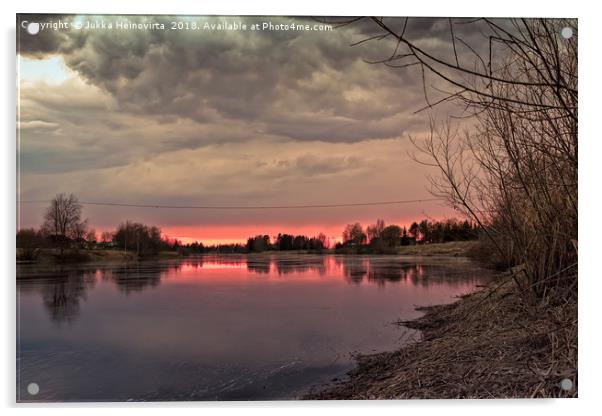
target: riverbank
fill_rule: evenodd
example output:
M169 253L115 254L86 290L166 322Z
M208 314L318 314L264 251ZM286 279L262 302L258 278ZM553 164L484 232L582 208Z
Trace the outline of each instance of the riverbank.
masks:
M348 248L336 249L332 248L319 250L268 250L259 252L241 253L233 253L231 254L256 256L301 255L309 254L318 255L334 255L338 254L349 255L380 255L387 256L396 255L419 256L429 257L434 256L457 257L469 257L470 252L478 242L474 241L455 241L442 243L420 244L396 247L393 252L385 253L374 253L369 251L369 247L365 246L365 251L358 252L355 248ZM230 254L228 253L216 253L208 252L207 255L216 254Z
M34 260L19 260L24 256L20 256L20 249L17 249L17 264L57 264L98 263L123 263L136 262L142 260L132 251L126 252L122 250L102 249L65 250L61 256L59 249L38 249ZM179 258L183 256L177 252L169 252L165 251L146 258L157 259Z
M17 264L36 263L44 264L106 262L119 263L140 261L135 252L112 249L66 249L61 257L59 250L46 248L26 251L17 247ZM398 247L395 252L382 255L394 255L423 256L427 257L436 256L467 257L471 249L477 243L473 241L458 241L452 242L403 246ZM231 253L238 256L263 256L320 255L344 254L355 255L376 255L372 253L340 252L334 249L326 249L322 250L296 250L278 251L270 250L261 252L245 253ZM145 256L144 259L157 259L180 258L186 255L182 252L170 251L162 251L155 255ZM201 255L226 255L230 253L216 253L208 252Z
M472 249L479 243L475 240L467 241L455 241L440 243L417 244L394 247L383 248L373 247L369 245L357 246L346 246L330 250L331 254L363 255L394 255L423 256L427 257L434 256L459 257L470 257Z
M560 302L556 304L532 305L527 307L514 281L503 274L498 281L475 293L463 297L451 304L420 308L426 315L413 321L399 323L408 327L422 331L422 339L396 351L358 357L358 366L349 373L347 379L315 390L304 399L418 399L486 398L577 397L577 301ZM568 391L560 388L561 380L569 379L573 385Z

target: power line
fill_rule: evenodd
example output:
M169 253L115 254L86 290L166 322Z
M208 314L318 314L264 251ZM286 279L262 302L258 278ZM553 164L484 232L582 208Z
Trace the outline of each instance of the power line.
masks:
M121 207L143 208L166 209L195 209L210 210L214 209L219 210L249 210L272 209L299 209L330 208L357 207L366 206L394 205L437 201L441 201L441 198L427 198L423 199L388 201L350 203L328 204L287 205L257 205L245 206L223 205L207 206L209 205L173 205L151 204L140 204L112 202L92 202L82 201L79 203L83 205L98 206ZM44 203L52 202L49 200L28 200L19 202L23 204Z

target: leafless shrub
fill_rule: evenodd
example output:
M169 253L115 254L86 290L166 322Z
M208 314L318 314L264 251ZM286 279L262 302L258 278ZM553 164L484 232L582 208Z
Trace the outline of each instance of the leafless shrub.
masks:
M552 291L563 298L576 294L577 188L577 30L575 20L525 19L497 21L489 19L449 20L450 46L447 56L437 56L409 38L406 31L407 19L401 31L395 30L382 18L371 18L385 33L379 40L387 37L395 41L394 52L380 63L399 68L413 66L419 67L423 75L426 108L452 101L461 105L463 117L470 119L471 125L462 132L452 118L440 124L431 119L430 135L422 140L412 139L418 150L417 159L422 163L436 167L441 175L431 178L431 192L438 197L444 198L455 208L479 224L499 255L510 265L522 265L514 271L526 275L525 285L532 299L544 299ZM486 49L474 47L457 34L456 26L477 24L488 45ZM450 90L434 103L430 98L425 73L445 82ZM565 40L560 34L563 27L570 27L575 35Z

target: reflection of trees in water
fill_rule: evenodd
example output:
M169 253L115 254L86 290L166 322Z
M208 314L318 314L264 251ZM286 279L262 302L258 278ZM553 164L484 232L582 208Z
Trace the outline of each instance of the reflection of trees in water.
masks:
M375 282L379 284L384 284L385 281L392 281L396 282L404 280L412 279L416 274L416 265L404 265L404 267L393 267L389 266L381 267L370 267L367 276L368 280Z
M202 268L204 263L205 263L203 257L201 256L200 256L188 259L184 262L179 263L174 265L177 269L178 270L185 267L185 268L192 269L200 269Z
M95 273L88 271L74 270L64 272L54 273L52 279L44 282L41 288L42 296L44 305L49 314L50 318L56 323L70 322L77 318L80 312L80 300L86 298L86 294L88 289L94 286L95 280Z
M388 264L384 265L380 264L372 264L368 273L368 280L382 286L387 282L404 282L408 281L415 285L420 285L428 288L429 280L429 267L420 264L406 263L400 263L398 264Z
M435 261L423 260L419 262L410 262L405 259L383 256L378 257L362 256L302 255L298 256L248 256L230 258L210 257L205 257L205 261L214 265L224 264L224 266L245 265L248 271L254 274L268 276L276 273L281 276L293 273L319 275L342 275L347 282L354 284L368 282L383 285L387 282L408 282L416 286L427 287L431 284L439 284L444 283L454 286L479 281L484 274L482 270L469 263L460 263L456 264L445 261L439 264Z
M246 259L247 270L257 274L268 274L274 270L279 276L293 273L306 273L310 272L321 276L327 273L326 258L323 256L308 256L303 258L287 257L262 257L260 258L250 257Z
M246 264L247 270L254 273L261 274L269 274L271 269L271 263L269 259L249 259Z
M404 262L392 258L384 257L352 256L315 256L285 257L273 256L271 257L251 257L240 259L241 263L246 261L247 270L256 274L267 275L274 271L279 275L284 275L292 273L310 273L322 276L328 273L335 275L342 274L346 281L353 284L359 284L365 281L382 285L388 282L409 282L417 286L427 287L433 283L445 283L453 285L466 284L467 278L476 281L483 272L465 264L432 264Z
M362 282L368 273L369 267L369 261L367 258L357 257L352 257L341 259L342 272L347 282L352 283L358 284Z
M462 265L435 265L418 263L398 262L389 259L357 257L336 257L336 263L341 267L343 275L349 283L359 284L365 280L382 286L387 282L409 282L416 286L428 287L431 283L455 285L465 284L468 280L476 282L479 278L476 269Z
M198 260L201 264L205 263L213 265L236 266L244 266L247 262L246 256L238 255L205 255L200 257L199 255Z
M271 260L275 267L276 270L279 275L284 275L292 273L301 273L312 272L321 276L325 274L327 270L326 266L325 257L321 256L313 256L299 259L295 258L275 258Z
M82 299L86 299L86 292L93 287L97 277L115 283L120 291L127 294L158 286L162 279L178 271L191 268L201 270L204 264L221 265L225 267L246 267L249 272L264 275L275 272L279 275L286 275L292 273L302 273L342 275L348 283L355 284L366 282L384 285L388 282L409 282L413 285L427 287L431 284L463 285L467 283L478 283L485 274L483 270L469 264L432 264L403 262L395 259L383 257L343 256L306 256L308 257L220 258L196 258L170 264L142 263L87 270L75 270L54 269L50 271L33 270L29 272L17 271L28 279L19 284L19 290L41 290L44 305L51 319L56 322L71 322L79 316Z
M53 270L49 272L36 272L34 276L43 279L40 288L44 305L51 319L57 323L72 322L80 315L81 300L86 298L87 291L93 287L97 277L114 282L120 291L126 294L141 291L146 288L158 286L162 278L181 267L181 264L165 265L151 265L138 264L134 265L127 265L105 269L83 270ZM25 290L28 285L24 285ZM40 283L39 279L36 284Z
M166 276L180 268L181 264L164 265L150 264L131 264L112 268L109 270L103 271L102 276L103 280L109 280L113 281L121 292L128 294L135 292L140 292L146 288L155 287L160 284L162 277Z
M482 269L473 266L460 264L456 265L450 264L445 265L422 265L422 272L409 276L409 280L415 285L427 287L431 284L439 284L443 283L452 287L464 285L468 283L476 284L487 275Z

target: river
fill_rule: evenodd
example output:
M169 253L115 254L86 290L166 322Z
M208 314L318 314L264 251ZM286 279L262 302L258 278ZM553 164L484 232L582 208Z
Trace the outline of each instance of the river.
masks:
M421 316L414 307L451 302L455 296L474 291L489 273L463 258L426 258L401 256L285 255L262 254L245 256L206 256L165 261L147 261L126 265L17 265L17 401L236 400L295 399L312 387L344 376L354 365L354 355L392 350L420 338L419 332L394 324L397 319L407 320ZM40 388L36 395L30 394L27 389L33 382Z

